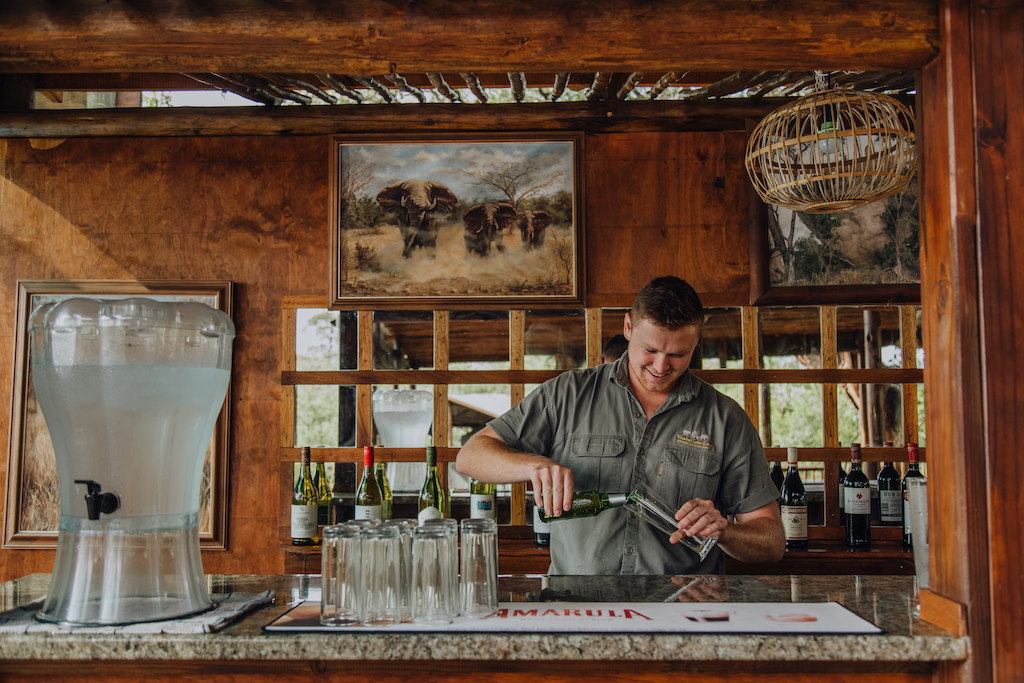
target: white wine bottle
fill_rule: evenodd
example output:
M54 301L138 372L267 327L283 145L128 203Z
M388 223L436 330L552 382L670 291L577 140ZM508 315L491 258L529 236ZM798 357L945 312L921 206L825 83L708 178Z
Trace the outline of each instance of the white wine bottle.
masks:
M314 481L317 492L318 501L317 520L318 527L322 527L328 525L332 500L332 492L327 477L325 465L322 461L316 464L316 471L314 477Z
M481 518L494 519L496 515L496 485L492 483L481 482L475 479L470 479L470 518Z
M798 457L797 447L789 447L787 453L788 471L785 476L781 491L781 515L787 548L806 548L808 544L808 509L805 490L797 467Z
M300 452L300 466L299 479L294 489L291 507L290 524L291 545L307 546L320 544L317 534L317 518L318 498L310 467L310 447L301 447Z
M362 477L356 493L354 519L369 519L382 520L383 496L374 471L374 455L372 446L364 446L364 468Z
M427 469L425 479L418 498L418 520L420 525L430 519L438 519L450 516L449 511L448 494L441 485L437 465L436 447L429 445L426 449L426 461Z
M562 519L571 519L594 516L606 510L623 505L629 501L629 494L624 493L618 494L611 494L592 491L580 491L573 494L571 509L567 511L563 510L561 516L548 516L542 508L538 514L543 522L549 522Z
M382 462L378 462L375 466L375 476L382 495L382 520L388 520L393 518L393 491L388 478L386 470L386 464Z

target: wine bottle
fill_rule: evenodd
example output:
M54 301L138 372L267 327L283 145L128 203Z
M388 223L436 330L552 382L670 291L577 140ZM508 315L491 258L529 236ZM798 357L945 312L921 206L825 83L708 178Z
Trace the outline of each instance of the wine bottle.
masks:
M572 504L570 510L562 512L561 516L548 516L542 508L538 513L543 523L563 519L573 519L594 516L606 510L624 505L630 497L626 493L616 494L611 494L592 491L578 491L573 494Z
M785 475L780 461L776 461L771 464L770 477L778 490L781 492L785 477Z
M862 470L861 448L859 443L852 443L851 448L851 457L850 470L846 475L844 485L844 503L846 518L846 546L851 547L864 547L870 545L871 504L870 493L870 482Z
M910 519L908 488L907 482L908 478L922 477L920 470L918 444L911 442L907 444L907 454L908 464L907 471L903 478L901 486L903 518L902 522L903 526L903 538L904 546L908 549L912 549L912 539Z
M356 471L356 463L348 462L344 463L335 463L335 473L333 487L332 510L330 523L337 524L352 520L354 513L354 500L356 485L355 475Z
M903 518L903 509L901 483L901 477L891 461L885 461L877 476L877 480L879 496L880 522L881 526L901 526Z
M533 505L533 528L535 545L546 547L550 545L550 528L548 522L544 521L541 516L541 512L539 506Z
M291 545L308 546L320 544L317 534L317 516L318 498L310 467L310 447L301 447L300 452L300 469L298 482L294 489L291 507L290 524Z
M846 473L842 466L841 462L838 467L838 490L839 494L838 498L839 512L839 523L841 527L846 524L845 503L845 483Z
M382 505L381 520L387 520L392 519L393 515L393 492L386 471L386 464L382 462L378 462L375 466L375 476L382 495Z
M364 468L361 480L356 493L354 519L371 519L382 520L383 496L378 482L374 472L374 455L372 446L364 446Z
M426 459L427 469L425 479L418 497L418 520L421 526L427 519L436 519L450 516L448 504L448 494L441 485L437 465L436 447L429 445L426 449Z
M332 500L332 493L329 485L324 462L318 462L316 465L316 471L314 475L314 482L318 499L317 520L318 528L329 524L329 517Z
M470 479L470 518L483 518L494 519L496 515L496 485L492 483L481 482L475 479Z
M797 467L798 457L797 447L790 447L787 451L788 472L786 474L781 491L781 514L787 548L806 548L808 544L808 509L805 490Z

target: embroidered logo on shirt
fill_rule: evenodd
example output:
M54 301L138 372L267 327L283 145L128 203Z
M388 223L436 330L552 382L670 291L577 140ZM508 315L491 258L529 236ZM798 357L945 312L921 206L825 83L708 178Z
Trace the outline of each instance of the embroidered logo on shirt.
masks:
M675 441L680 444L704 450L711 450L710 437L706 434L701 434L695 431L687 430L683 430L675 435Z

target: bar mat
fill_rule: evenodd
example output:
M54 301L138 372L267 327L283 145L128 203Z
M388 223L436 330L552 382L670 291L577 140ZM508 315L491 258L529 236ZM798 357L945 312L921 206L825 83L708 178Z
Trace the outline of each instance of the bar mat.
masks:
M319 622L319 601L304 601L264 627L266 632L300 632L305 631L347 633L390 632L613 633L789 634L880 634L884 631L836 602L818 603L583 603L579 602L523 603L500 603L498 610L483 619L457 618L450 624L432 625L405 623L376 627L363 625L347 626L322 626Z
M248 611L273 601L273 591L268 590L258 593L239 592L211 594L211 600L217 605L206 612L178 619L111 626L88 626L57 624L39 621L34 615L43 605L43 598L14 609L0 613L0 633L17 633L34 634L39 633L68 634L80 633L97 634L193 634L210 633L220 630Z

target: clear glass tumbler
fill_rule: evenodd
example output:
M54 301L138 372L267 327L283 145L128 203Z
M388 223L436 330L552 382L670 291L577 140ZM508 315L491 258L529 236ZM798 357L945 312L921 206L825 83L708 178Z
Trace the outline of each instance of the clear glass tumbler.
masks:
M460 575L461 615L473 618L483 618L493 613L498 608L497 571L497 523L492 519L463 519L461 523L461 554Z
M641 482L628 494L628 500L625 506L631 513L646 521L669 536L674 536L680 543L697 554L702 562L717 542L717 538L705 538L699 535L687 536L678 530L678 521L674 516L677 510L662 500L645 483Z
M344 524L325 527L323 531L321 595L321 624L329 626L347 626L359 623L360 618L362 553L362 531L360 526Z
M374 626L388 625L400 623L402 616L400 584L401 573L402 532L398 527L381 525L362 528L363 568L363 607L360 621L364 624Z
M457 614L458 610L453 597L455 593L452 589L451 553L449 548L452 532L448 527L440 525L424 525L413 530L412 543L412 588L411 597L412 621L421 624L446 624L451 622Z

